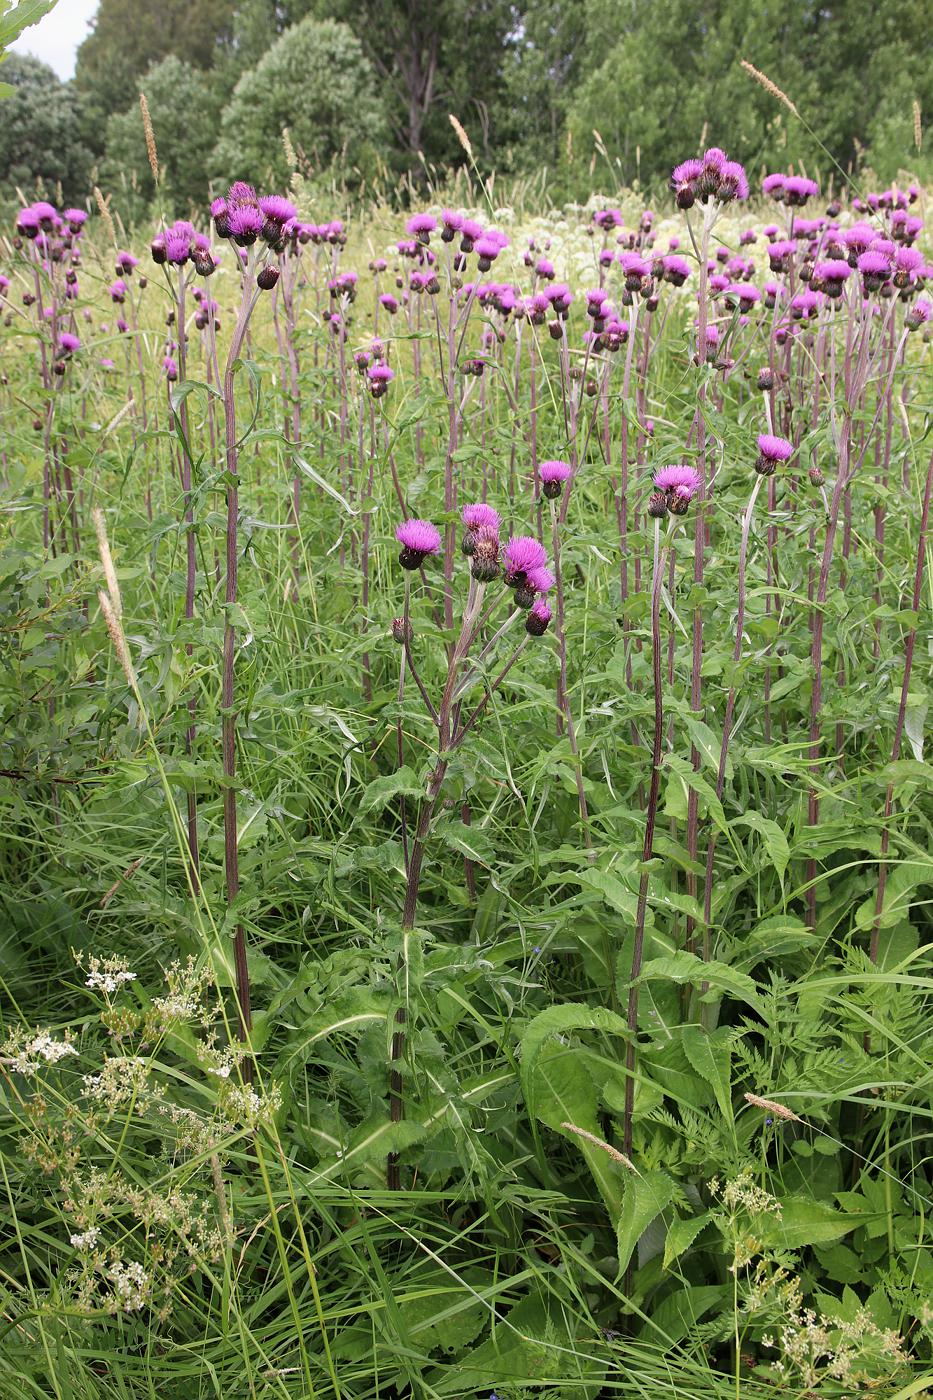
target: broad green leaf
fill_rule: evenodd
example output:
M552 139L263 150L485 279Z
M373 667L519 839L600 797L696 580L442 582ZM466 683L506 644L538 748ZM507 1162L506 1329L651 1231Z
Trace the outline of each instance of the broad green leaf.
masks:
M685 1053L691 1065L700 1077L711 1084L720 1110L731 1128L734 1121L731 1088L731 1067L733 1032L725 1026L709 1033L698 1025L687 1025L681 1028L681 1039Z
M413 771L405 765L393 772L375 779L368 784L359 800L356 821L371 812L380 809L401 795L419 798L424 795L424 786Z
M712 1218L712 1213L708 1211L694 1217L684 1218L675 1215L673 1222L668 1229L663 1261L665 1269L669 1268L671 1263L687 1250Z
M653 1169L626 1173L622 1206L617 1226L618 1266L620 1275L627 1269L640 1237L655 1218L669 1205L675 1190L674 1182L667 1174L659 1170Z
M676 983L700 986L705 982L709 984L710 991L704 999L711 999L710 993L726 992L749 1005L761 1014L763 1008L755 983L750 976L724 964L715 961L705 962L694 954L682 950L665 957L652 959L643 966L638 980L667 979Z
M743 814L733 819L732 826L747 825L759 833L763 840L772 864L782 885L790 857L790 851L786 835L777 822L754 811L747 811Z

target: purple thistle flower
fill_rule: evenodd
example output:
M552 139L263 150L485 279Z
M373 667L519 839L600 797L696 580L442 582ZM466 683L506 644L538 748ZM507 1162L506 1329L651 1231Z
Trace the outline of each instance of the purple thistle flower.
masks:
M69 355L77 351L80 347L81 343L79 337L69 332L62 332L59 337L58 345L61 352L65 354Z
M858 256L857 263L858 270L862 275L865 293L877 292L888 278L891 270L891 261L887 253L876 248L870 248Z
M438 553L442 544L439 531L431 522L419 519L410 519L398 525L395 532L396 538L403 547L398 560L404 569L418 569L426 557Z
M905 319L905 323L909 330L915 330L928 323L933 315L933 306L927 298L919 297L912 306Z
M500 514L492 507L485 503L468 503L463 508L461 514L462 521L467 530L472 531L487 529L498 533L501 527Z
M120 334L124 334L129 330L128 324L123 317L119 317L116 323L117 329Z
M653 480L654 487L659 491L667 493L669 509L676 493L680 493L678 498L688 504L700 486L700 474L694 467L686 464L672 464L659 469L654 473Z
M675 286L682 286L688 279L690 275L690 265L684 257L676 255L668 255L663 258L663 276L664 280Z
M411 216L406 223L406 231L417 238L420 243L427 244L430 239L430 234L437 229L437 219L432 215L422 211Z
M229 188L226 198L226 203L229 210L242 205L250 205L258 209L259 205L258 199L255 189L247 183L242 181L235 181Z
M139 261L133 254L125 250L119 250L116 256L116 265L118 273L129 274L138 265Z
M274 194L259 198L259 207L266 219L283 226L289 221L297 218L297 209L293 203L282 195Z
M529 570L543 567L547 560L547 553L544 547L536 538L529 536L513 536L509 540L504 552L507 574L507 582L516 577L524 576Z
M380 305L391 315L395 315L399 309L399 304L395 296L389 293L380 294L379 301Z
M538 474L541 481L544 496L548 499L556 500L561 496L564 483L572 476L572 470L569 464L561 460L554 459L541 462L538 468Z
M163 358L162 365L162 369L168 381L173 382L177 381L178 377L178 367L175 360L172 356L168 355Z
M187 261L190 254L191 236L184 227L180 227L176 225L164 233L163 242L166 260L170 263L176 265L182 265Z
M264 221L258 206L247 203L240 203L231 208L227 220L229 233L239 247L247 247L254 243L263 229Z
M766 195L771 195L780 200L783 193L786 178L784 174L777 172L766 175L762 182L762 192Z
M778 464L788 461L793 453L793 446L788 440L781 437L769 434L758 435L757 442L759 455L755 465L756 471L765 476L773 474Z
M538 594L546 594L554 587L555 581L554 574L546 567L543 566L526 571L524 586Z
M72 232L79 232L86 221L88 216L86 211L78 208L70 208L63 211L62 217L69 225Z
M370 390L373 398L381 398L386 394L389 384L394 378L394 371L383 362L370 365L366 372Z
M109 286L108 290L114 303L123 303L127 292L127 287L122 278L116 280Z

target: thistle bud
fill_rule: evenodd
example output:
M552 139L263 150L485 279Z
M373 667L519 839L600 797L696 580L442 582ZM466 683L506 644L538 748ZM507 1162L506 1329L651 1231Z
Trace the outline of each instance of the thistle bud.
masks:
M757 387L760 391L767 392L773 389L775 380L773 371L768 368L763 368L758 372Z
M668 512L668 506L667 493L663 491L654 491L650 496L648 501L647 510L649 517L656 519L662 519L666 517Z
M410 645L413 639L413 630L410 622L401 617L397 617L392 620L391 627L391 634L394 641L400 645Z
M273 264L266 264L260 270L257 276L257 284L260 289L266 291L272 290L276 285L279 279L280 274L280 270L278 266Z
M825 480L824 475L819 467L814 466L809 469L808 475L811 484L817 487L823 486Z

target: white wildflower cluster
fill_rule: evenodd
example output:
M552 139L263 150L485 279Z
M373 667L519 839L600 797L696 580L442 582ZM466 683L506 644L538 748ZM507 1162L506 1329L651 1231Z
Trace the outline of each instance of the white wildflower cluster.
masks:
M111 956L104 958L92 956L88 960L88 974L85 984L90 989L102 992L109 996L116 994L121 987L135 980L137 975L130 970L126 960L118 956Z
M92 1226L85 1231L73 1234L69 1238L70 1244L75 1248L82 1251L89 1251L95 1248L100 1238L100 1231L98 1227Z
M189 957L185 963L175 961L165 970L166 994L153 1000L147 1014L147 1023L150 1033L165 1034L176 1025L197 1020L202 1024L209 1024L211 1017L204 1005L205 993L213 983L213 975L208 967L199 967L193 957Z
M259 1093L252 1085L234 1082L228 1080L223 1083L218 1099L220 1109L228 1118L242 1125L255 1129L261 1126L268 1126L281 1106L281 1092L278 1085L272 1084Z
M148 1062L140 1057L132 1056L105 1057L99 1074L83 1076L83 1090L86 1097L112 1110L132 1102L137 1113L143 1113L149 1104L150 1096L149 1082L150 1070Z
M722 1184L715 1177L710 1184L710 1190L713 1195L718 1195L729 1213L734 1216L741 1211L751 1215L772 1214L780 1218L782 1211L782 1205L780 1201L757 1184L754 1179L751 1170L746 1168L735 1177Z
M114 1297L118 1310L129 1312L141 1310L147 1302L151 1291L151 1278L137 1261L124 1262L116 1258L107 1269L107 1276L112 1285Z
M65 1057L78 1054L76 1048L67 1037L61 1040L55 1039L48 1030L37 1029L33 1032L20 1029L12 1032L0 1049L0 1057L16 1072L25 1076L33 1075L46 1066L58 1064Z
M889 1377L907 1361L902 1340L896 1332L878 1326L867 1308L860 1306L851 1319L827 1317L804 1305L800 1279L794 1279L786 1291L786 1318L777 1335L763 1337L763 1346L780 1349L781 1356L771 1365L776 1374L808 1390L815 1389L824 1380L836 1381L848 1388L876 1387L880 1379Z

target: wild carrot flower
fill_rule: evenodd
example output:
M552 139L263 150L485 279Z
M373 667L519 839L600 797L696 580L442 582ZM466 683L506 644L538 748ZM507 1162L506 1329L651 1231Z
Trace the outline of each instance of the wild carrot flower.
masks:
M538 470L544 496L549 499L558 499L562 493L563 485L571 475L571 468L569 464L560 460L547 460L539 464Z
M778 436L767 434L758 435L757 443L759 455L754 468L760 475L767 476L773 474L779 463L785 462L791 457L793 450L792 444L787 440Z
M439 531L431 522L419 519L410 519L398 525L395 532L396 538L402 546L399 561L402 567L411 570L419 568L427 557L439 552L441 545L441 537Z

